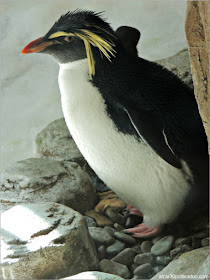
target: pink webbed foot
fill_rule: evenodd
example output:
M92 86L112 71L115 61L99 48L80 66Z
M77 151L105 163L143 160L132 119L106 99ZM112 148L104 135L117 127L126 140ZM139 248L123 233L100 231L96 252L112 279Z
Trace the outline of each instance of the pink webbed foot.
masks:
M134 237L139 238L144 238L153 237L162 231L162 227L160 227L150 228L145 225L145 223L142 223L137 226L137 227L126 229L123 231L126 233L132 233ZM127 207L128 212L129 210L129 214L135 215L143 217L143 213L139 210L130 204Z
M145 225L145 223L142 223L140 224L136 227L123 230L126 233L132 233L134 237L139 238L143 238L154 237L156 235L161 232L162 228L159 226L160 227L150 228Z

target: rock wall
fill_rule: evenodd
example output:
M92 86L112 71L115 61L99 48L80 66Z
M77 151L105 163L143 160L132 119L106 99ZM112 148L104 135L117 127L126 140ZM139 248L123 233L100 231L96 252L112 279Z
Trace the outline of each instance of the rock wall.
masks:
M194 86L194 91L196 99L198 104L199 110L203 123L207 136L209 142L209 1L188 1L187 6L185 28L187 41L189 49L190 58L191 64L191 68Z

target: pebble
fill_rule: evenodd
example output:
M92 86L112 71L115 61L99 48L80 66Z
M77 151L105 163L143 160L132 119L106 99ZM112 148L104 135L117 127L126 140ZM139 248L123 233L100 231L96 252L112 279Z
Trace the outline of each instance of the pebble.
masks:
M153 245L151 241L143 241L141 245L141 249L143 253L145 253L150 252L151 248Z
M132 248L135 253L138 254L142 253L141 246L140 244L137 244L132 247Z
M152 240L153 245L154 244L158 242L158 241L162 239L162 237L158 236L153 239Z
M110 245L114 243L115 241L115 239L111 236L110 235L110 234L103 229L102 228L94 227L90 227L89 229L88 227L90 235L94 242L98 245L98 244L101 245Z
M209 230L207 229L205 230L204 230L195 234L192 235L192 237L198 238L202 238L201 239L209 236Z
M186 245L191 245L192 239L191 237L185 237L183 238L179 238L175 240L175 245L176 247L181 245L188 244Z
M130 278L130 273L127 267L127 266L115 262L107 259L104 259L100 261L99 266L101 271L107 273L114 274L126 279Z
M136 239L134 238L133 237L121 232L115 232L114 235L117 239L131 245L135 245L136 243Z
M113 238L114 236L114 234L117 230L110 226L106 226L105 225L104 230L109 233Z
M149 263L145 263L147 264L143 264L139 266L133 271L134 275L141 276L143 274L149 273L152 269L152 265Z
M95 219L98 226L101 227L113 225L113 222L105 216L99 213L98 214L95 210L91 210L85 213L85 214L90 217Z
M148 263L152 264L154 261L154 255L151 253L142 253L144 254L139 254L135 256L134 261L134 263L136 263L140 265L143 264Z
M114 261L128 266L132 264L135 256L136 255L134 251L130 248L127 248L125 249L119 253L114 257L115 258L110 259Z
M101 200L114 198L118 198L118 196L111 190L101 193L98 193L99 199Z
M162 269L166 266L160 265L153 267L152 270L153 273L156 274L162 270L164 270Z
M161 239L154 244L151 249L151 253L157 256L160 255L162 255L166 253L171 249L174 242L174 237L170 235L168 236L166 236Z
M97 250L98 254L99 261L100 260L101 260L105 258L106 256L106 249L104 245L100 245L102 246L99 246Z
M207 238L203 238L201 241L201 243L202 247L209 246L209 237L205 237Z
M114 226L115 227L117 231L121 231L125 229L123 226L117 223L115 223Z
M111 257L115 256L124 249L126 248L125 242L124 244L123 242L116 240L118 241L116 241L111 245L106 248L106 253Z
M201 239L199 238L192 237L192 248L195 249L202 247L201 246Z
M102 200L96 205L95 210L97 212L102 213L109 207L119 210L120 210L124 207L126 206L125 202L124 202L121 200L117 198L113 198L109 199L104 199Z
M97 223L96 222L93 218L86 216L84 216L88 227L97 227Z
M187 252L192 250L192 249L189 245L185 244L183 245L181 245L177 247L170 251L170 255L172 260L175 258L178 258L182 253Z
M134 263L133 262L130 266L130 270L133 271L139 266L138 264Z
M164 255L166 256L157 256L156 259L156 263L160 265L164 265L165 266L171 262L171 257L169 256Z
M122 224L123 225L125 221L124 216L123 216L120 214L114 209L109 207L110 208L107 208L105 212L109 219L114 223Z

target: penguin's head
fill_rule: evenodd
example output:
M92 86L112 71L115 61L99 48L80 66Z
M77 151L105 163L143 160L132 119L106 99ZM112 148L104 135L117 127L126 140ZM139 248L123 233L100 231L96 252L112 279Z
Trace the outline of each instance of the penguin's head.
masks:
M96 13L91 11L77 10L61 16L60 18L45 35L31 42L22 50L21 54L34 53L44 53L52 55L59 63L66 63L88 58L90 78L95 74L95 67L94 63L93 52L97 52L111 61L112 57L115 56L116 50L116 45L119 40L110 25L101 17L101 13Z

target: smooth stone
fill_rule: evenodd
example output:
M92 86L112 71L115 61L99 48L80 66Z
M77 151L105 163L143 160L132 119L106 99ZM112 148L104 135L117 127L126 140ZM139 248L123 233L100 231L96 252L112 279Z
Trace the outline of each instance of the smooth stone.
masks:
M204 230L199 232L192 235L192 237L196 238L200 238L201 239L209 236L209 230L207 229Z
M148 263L152 264L154 261L154 255L151 253L144 253L136 255L134 259L134 263L136 263L140 265L143 264Z
M192 249L189 245L185 244L183 245L181 245L177 247L170 251L171 260L172 259L176 258L178 257L185 252L191 251Z
M172 260L170 256L157 256L156 259L155 258L157 264L161 265L165 265L165 266L169 264L171 261Z
M110 236L108 232L107 233L104 229L97 227L89 227L89 232L91 237L96 244L100 246L101 245L110 245L114 243L115 241L115 239L111 236Z
M186 244L189 245L191 245L192 239L191 237L185 237L183 238L179 238L175 240L175 247Z
M209 237L205 237L207 238L203 238L201 241L202 247L209 246Z
M104 229L106 231L113 237L114 237L114 234L117 230L114 228L110 226L105 226Z
M85 219L88 227L97 227L97 225L96 221L92 218L87 216L84 216Z
M99 213L94 210L91 210L87 212L84 214L90 217L94 218L98 226L101 227L113 225L113 222L105 216Z
M134 251L130 248L127 248L125 249L119 253L113 258L111 260L125 265L128 266L132 264L135 256L136 255Z
M106 256L106 249L104 245L102 245L98 247L97 251L99 260L101 260L105 258Z
M135 263L132 263L130 266L130 270L133 272L139 265Z
M123 225L124 223L124 217L120 214L114 209L110 207L108 207L105 212L106 212L106 214L110 220L114 223L117 223Z
M154 238L153 237L152 242L154 244L158 242L158 241L162 239L162 237L160 236L158 236Z
M123 231L125 228L121 225L117 223L114 223L114 228L118 231Z
M118 198L117 198L113 197L115 198L103 199L96 205L94 210L99 213L104 213L105 209L108 209L106 208L110 207L117 210L121 210L126 205L125 202Z
M132 249L136 254L138 254L142 253L141 246L140 244L137 244L133 246Z
M143 264L139 266L133 271L134 275L141 276L143 274L149 273L152 269L152 265L150 263L146 263L144 264Z
M19 279L23 280L34 279L58 279L62 277L70 276L82 271L91 270L97 270L99 264L95 247L88 233L88 229L84 218L82 215L70 208L60 204L52 202L45 202L36 204L23 204L15 206L2 214L1 219L2 238L1 263L1 271L4 279Z
M152 268L152 272L155 274L163 270L165 266L161 265L157 265L159 266L155 266Z
M68 277L60 279L61 280L88 280L86 279L95 280L124 280L124 278L122 278L113 274L107 273L96 271L88 271L84 272L77 274L73 276Z
M136 243L136 239L124 233L120 232L115 232L114 234L115 238L117 238L119 240L131 245L135 245Z
M151 248L153 245L151 241L143 241L141 244L141 249L143 253L145 253L150 252Z
M111 257L115 256L124 249L126 248L126 247L125 243L122 242L118 240L116 241L111 245L106 248L106 253Z
M100 261L99 265L100 269L102 272L114 274L127 279L130 278L130 273L127 267L127 266L118 263L107 259L104 259Z
M170 235L168 236L166 236L161 239L154 244L151 249L151 253L155 255L155 256L162 255L166 253L172 248L174 241L174 237Z

